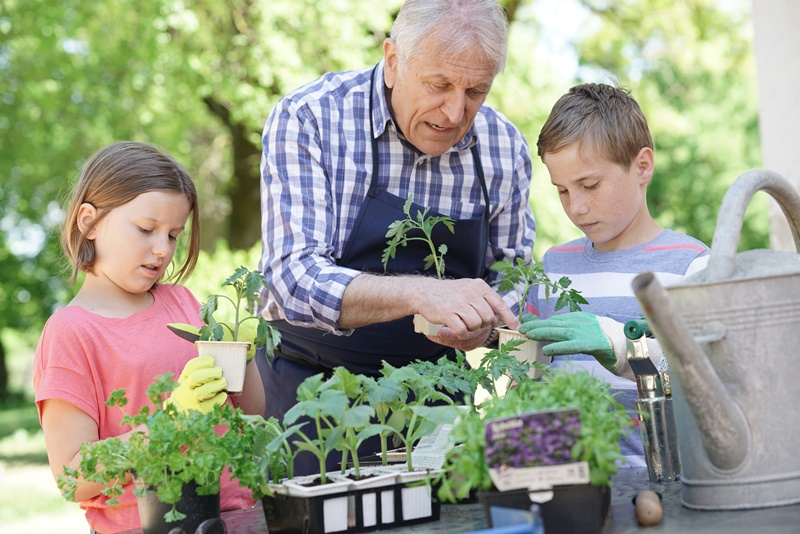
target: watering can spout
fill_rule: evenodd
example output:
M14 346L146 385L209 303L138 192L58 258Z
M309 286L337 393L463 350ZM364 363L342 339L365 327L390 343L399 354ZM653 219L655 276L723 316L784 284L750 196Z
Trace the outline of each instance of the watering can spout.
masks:
M632 282L632 287L647 320L668 359L670 374L679 378L685 398L700 430L700 436L709 461L719 470L732 471L740 467L746 460L750 446L750 431L746 418L723 384L708 358L681 318L676 312L664 289L652 272L639 274Z

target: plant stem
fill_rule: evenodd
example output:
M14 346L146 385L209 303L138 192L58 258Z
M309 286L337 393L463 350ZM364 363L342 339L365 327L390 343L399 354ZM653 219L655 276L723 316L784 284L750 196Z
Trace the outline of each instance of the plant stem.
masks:
M421 229L426 236L425 238L417 237L409 237L408 241L418 240L423 241L427 244L432 253L434 260L434 265L436 273L438 279L442 279L444 272L443 259L438 255L433 243L431 234Z
M322 431L320 419L319 415L315 418L315 422L317 431L317 438L320 443L320 455L319 459L320 467L320 484L327 484L325 456L326 458L325 449L325 441L322 435Z
M409 427L408 438L405 444L406 446L406 457L407 469L410 473L413 469L412 456L412 446L414 441L413 437L414 433L414 427L416 424L417 414L414 412L410 419L409 423Z

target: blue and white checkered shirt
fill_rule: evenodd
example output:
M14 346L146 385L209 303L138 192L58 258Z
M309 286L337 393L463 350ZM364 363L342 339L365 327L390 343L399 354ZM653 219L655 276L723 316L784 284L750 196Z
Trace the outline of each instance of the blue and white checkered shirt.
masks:
M284 319L293 324L314 326L340 334L348 330L338 330L337 322L344 289L360 271L337 266L369 186L372 164L369 116L369 97L372 69L329 73L282 98L269 115L262 137L263 151L261 163L262 257L260 265L270 288L265 300L264 316L269 320ZM441 156L422 155L400 135L386 106L382 61L375 76L373 126L379 149L378 187L403 199L412 194L416 203L456 219L476 218L485 202L470 149L477 141L489 196L489 246L485 255L487 267L505 257L531 259L536 228L528 201L531 173L530 152L524 137L506 117L484 104L477 113L473 127L461 141ZM512 294L503 296L511 307L517 307L516 297ZM491 283L498 273L492 272L487 282Z

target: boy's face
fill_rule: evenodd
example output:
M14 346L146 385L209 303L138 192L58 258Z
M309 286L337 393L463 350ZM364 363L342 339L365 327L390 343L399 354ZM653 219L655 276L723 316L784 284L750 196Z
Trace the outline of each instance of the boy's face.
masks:
M557 187L562 205L569 218L593 243L596 250L603 251L620 250L640 245L655 237L661 230L648 213L646 201L646 185L650 182L653 172L653 151L644 147L627 169L587 150L582 153L578 144L574 143L555 153L546 153L543 158L553 184Z

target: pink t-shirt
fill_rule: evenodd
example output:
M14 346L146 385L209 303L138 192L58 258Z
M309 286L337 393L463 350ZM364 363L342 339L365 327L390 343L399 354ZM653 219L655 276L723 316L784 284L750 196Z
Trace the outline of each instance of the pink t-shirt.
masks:
M98 425L100 439L117 436L131 430L120 426L123 414L119 407L106 407L105 403L113 390L125 389L128 400L127 413L135 413L145 404L152 406L145 392L158 375L171 372L176 380L186 362L197 355L193 345L168 330L167 324L175 322L202 325L199 318L199 303L186 287L173 285L159 285L152 293L155 301L150 308L124 319L102 317L74 305L57 310L46 323L36 350L34 372L35 399L41 420L42 400L61 399L71 403L92 417ZM118 507L106 505L103 495L79 503L85 511L88 523L94 530L107 534L141 527L132 484L128 484ZM254 503L251 492L232 481L227 471L223 474L221 489L221 511L250 508Z

